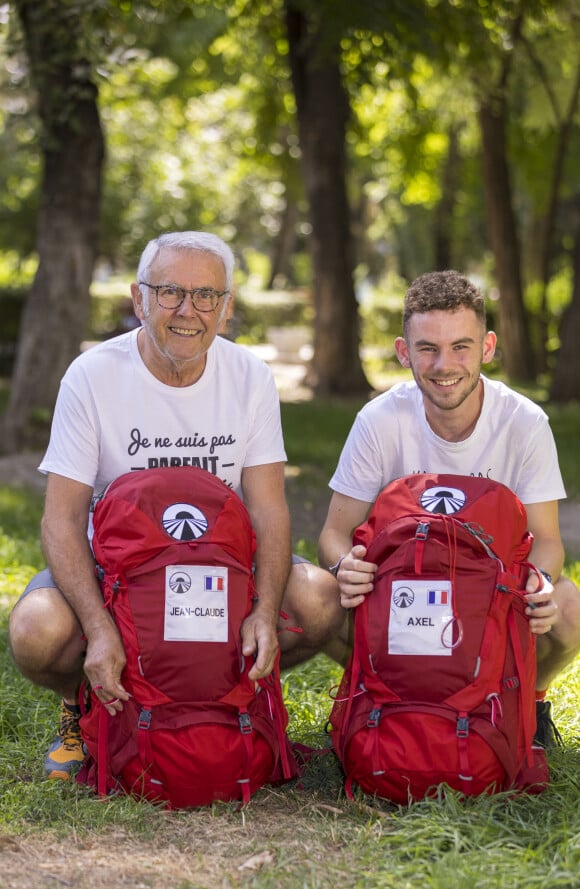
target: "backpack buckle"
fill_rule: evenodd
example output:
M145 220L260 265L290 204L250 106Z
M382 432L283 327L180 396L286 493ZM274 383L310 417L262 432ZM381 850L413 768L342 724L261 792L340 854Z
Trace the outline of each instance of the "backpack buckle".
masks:
M379 724L381 713L381 707L376 707L371 710L368 717L367 722L367 727L372 728L376 728Z
M469 720L467 716L459 716L457 719L457 724L456 733L458 738L464 738L468 737L469 733Z
M137 725L139 729L148 730L150 729L151 723L152 714L151 710L142 709L139 715Z
M502 683L505 690L510 690L517 689L520 684L519 678L516 676L512 676L510 677L505 677Z
M238 716L241 734L248 734L252 732L252 727L250 715L246 712L239 712Z
M420 522L417 527L415 535L415 538L421 540L426 540L428 536L430 527L430 522Z

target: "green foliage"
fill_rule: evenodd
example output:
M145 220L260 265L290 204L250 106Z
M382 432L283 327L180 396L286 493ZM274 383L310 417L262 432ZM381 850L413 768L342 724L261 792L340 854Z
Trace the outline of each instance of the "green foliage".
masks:
M311 284L299 148L288 64L283 0L240 2L186 0L74 3L68 6L88 17L90 28L80 48L95 68L100 90L99 106L108 141L100 252L116 273L132 270L145 241L162 229L211 228L234 244L241 257L255 249L265 258L264 281L288 204L298 207L291 275L300 286ZM450 186L445 179L451 132L458 133L459 157L453 172L453 202L447 216L454 267L478 271L485 268L487 243L482 200L477 101L511 50L516 8L500 0L483 3L419 0L384 3L300 2L314 22L322 22L329 45L339 41L352 114L348 145L352 169L348 184L355 214L360 261L374 282L390 272L409 279L433 266L438 209ZM569 101L577 38L572 4L535 2L526 5L523 23L525 41L518 44L512 71L509 146L514 165L515 205L521 220L530 280L534 278L533 226L527 220L544 212L559 123ZM3 245L29 257L33 253L38 179L40 175L37 128L22 51L14 26L8 38L0 38L0 73L3 97L0 107L0 231ZM570 300L568 243L556 248L563 271L558 280L558 307ZM571 198L575 191L577 156L571 145L561 195ZM555 352L559 341L552 325L550 349Z
M329 740L326 735L326 725L329 713L329 691L339 683L342 670L338 665L324 655L319 655L303 667L285 671L282 676L283 695L286 702L289 718L289 735L300 742L317 748L324 747Z
M327 399L301 402L283 402L281 407L284 436L289 463L306 473L312 472L325 485L335 468L339 454L360 404L358 400L348 401L344 400L328 401Z
M27 259L20 255L14 250L8 250L0 253L0 298L6 293L10 295L16 291L20 293L30 286L36 271L37 264L35 259Z
M359 287L360 314L362 325L361 341L363 348L369 346L379 346L386 352L393 353L393 342L395 337L401 335L401 322L403 301L407 283L394 273L390 273L374 287L368 282L363 282Z
M105 281L94 281L91 287L90 317L88 339L98 339L122 332L128 329L135 319L130 293L130 285L133 278L111 276Z
M280 326L298 326L311 324L313 312L307 294L287 291L262 291L258 293L252 293L248 287L243 287L235 299L235 313L236 323L239 334L236 338L238 342L247 343L265 343L268 339L268 328Z
M31 255L35 247L36 227L34 222L38 208L38 188L40 173L40 158L38 148L38 121L32 111L25 69L18 56L18 45L14 34L7 38L8 28L0 30L0 81L2 89L2 100L0 106L0 237L4 249L8 249L23 257ZM4 283L5 260L0 261L0 280ZM7 15L8 9L5 5L3 15Z
M23 578L27 582L31 575L42 567L43 561L39 538L39 527L43 501L40 496L5 487L0 487L0 563L3 569L1 592L3 596L19 595L25 583L21 585Z
M574 498L580 498L580 463L578 459L578 443L580 436L580 404L570 404L565 406L549 405L545 406L550 418L550 423L557 443L560 466L565 483L568 496Z

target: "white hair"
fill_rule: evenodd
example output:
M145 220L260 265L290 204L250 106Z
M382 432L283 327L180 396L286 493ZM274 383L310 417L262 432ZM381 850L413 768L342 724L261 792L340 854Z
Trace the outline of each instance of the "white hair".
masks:
M137 270L137 278L139 282L148 280L151 268L161 250L166 249L203 252L212 254L219 258L223 264L227 290L231 291L233 284L233 277L235 258L231 248L218 236L204 232L184 231L163 234L149 242L141 255Z

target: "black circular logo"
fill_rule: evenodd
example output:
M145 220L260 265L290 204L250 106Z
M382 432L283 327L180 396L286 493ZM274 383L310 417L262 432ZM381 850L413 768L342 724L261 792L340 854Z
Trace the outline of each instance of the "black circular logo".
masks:
M169 536L178 541L187 541L200 538L208 530L208 521L204 514L196 507L190 504L178 503L167 507L163 514L162 521L163 528Z
M434 514L442 514L449 515L458 511L464 506L466 499L465 493L461 489L442 487L431 487L424 491L420 499L421 506L427 511Z
M394 605L400 608L405 608L409 607L413 604L415 596L413 590L409 587L399 587L393 594L392 598Z
M191 578L185 572L175 572L170 576L168 581L170 589L177 594L183 594L187 593L191 586Z

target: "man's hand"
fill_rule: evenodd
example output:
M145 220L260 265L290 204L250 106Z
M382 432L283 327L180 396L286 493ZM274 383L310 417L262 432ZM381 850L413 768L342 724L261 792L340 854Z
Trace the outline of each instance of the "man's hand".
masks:
M106 707L111 716L123 709L123 701L127 701L130 696L121 683L121 675L126 663L126 657L123 645L117 629L111 620L99 626L98 630L93 630L88 638L86 654L84 665L84 671L96 695Z
M348 609L356 607L364 601L364 597L373 589L374 576L378 566L376 564L364 561L367 549L361 545L356 545L342 560L337 575L337 580L339 585L341 605Z
M244 657L248 658L254 656L255 661L248 675L251 680L255 680L267 677L273 669L279 648L276 626L276 621L260 612L256 607L245 620L241 628L242 650Z
M526 600L529 606L524 610L528 617L531 632L537 635L541 635L550 632L557 619L558 606L552 597L554 590L552 583L543 576L539 577L536 571L531 570L526 585Z

